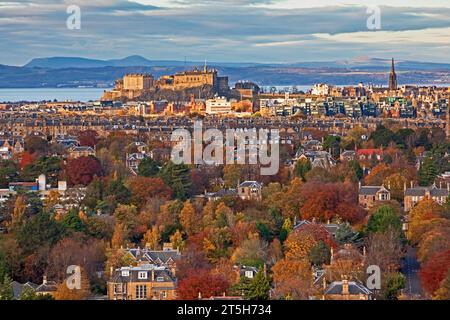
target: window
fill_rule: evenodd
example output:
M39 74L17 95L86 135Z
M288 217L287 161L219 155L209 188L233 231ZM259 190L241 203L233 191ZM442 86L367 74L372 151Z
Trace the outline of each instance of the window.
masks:
M122 273L121 273L123 277L128 277L129 275L129 270L122 270Z
M123 292L123 288L122 284L115 284L114 287L114 293L117 294L122 294Z
M147 286L145 285L137 285L136 288L136 299L139 300L143 300L147 299Z
M156 281L159 282L163 282L164 281L164 277L157 277Z
M138 274L138 279L147 279L147 272L143 271L140 271Z
M250 279L253 278L253 272L251 271L245 271L245 277L250 278Z
M161 293L161 297L164 299L167 299L167 291L162 291Z

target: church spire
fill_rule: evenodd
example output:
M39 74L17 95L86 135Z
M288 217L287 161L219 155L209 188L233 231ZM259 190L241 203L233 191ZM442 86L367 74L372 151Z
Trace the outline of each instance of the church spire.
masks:
M397 89L397 76L395 70L395 63L394 58L392 58L392 62L390 74L389 81L389 90L392 91L396 91Z

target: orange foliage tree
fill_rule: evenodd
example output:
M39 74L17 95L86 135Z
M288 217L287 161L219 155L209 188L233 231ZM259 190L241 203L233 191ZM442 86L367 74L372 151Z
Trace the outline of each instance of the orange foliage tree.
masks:
M441 283L447 275L448 270L450 270L450 249L436 254L429 258L428 262L422 265L419 274L422 284L425 290L430 294L434 294L439 287Z

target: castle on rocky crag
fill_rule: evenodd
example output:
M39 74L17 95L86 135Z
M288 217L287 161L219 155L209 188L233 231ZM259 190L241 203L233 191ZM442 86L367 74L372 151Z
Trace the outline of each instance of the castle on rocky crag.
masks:
M105 91L101 100L105 101L118 100L123 98L132 99L140 96L145 93L160 90L166 90L181 91L194 88L198 88L206 86L210 86L214 92L220 95L225 93L229 90L228 77L219 77L217 69L210 69L205 65L203 69L194 68L193 70L180 72L173 75L164 75L156 81L151 74L127 74L121 79L116 80L114 89L110 91Z

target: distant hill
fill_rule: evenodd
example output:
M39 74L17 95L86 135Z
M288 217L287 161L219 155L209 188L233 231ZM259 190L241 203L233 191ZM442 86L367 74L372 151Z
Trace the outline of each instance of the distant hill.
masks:
M138 66L143 67L152 67L156 66L163 67L182 67L203 66L205 62L195 61L186 61L164 60L150 60L138 55L134 55L121 59L101 60L76 57L59 57L39 58L35 58L22 67L31 68L45 68L50 69L73 68L88 68L111 67L134 67ZM255 63L228 63L212 63L216 65L241 67L260 65Z
M40 58L34 59L22 67L0 65L0 88L17 88L86 87L99 87L112 86L115 79L119 78L128 73L150 73L157 77L190 69L194 66L202 67L205 62L185 61L165 61L149 60L140 56L131 56L123 59L103 60L90 59L77 57L62 57ZM338 85L352 85L362 82L368 84L387 85L391 60L366 57L358 57L350 60L315 62L303 62L287 64L271 64L220 62L209 62L208 66L218 69L220 74L229 76L230 83L247 80L264 86L277 85L285 86L298 85L310 85L321 82ZM450 84L450 64L409 61L400 60L395 62L400 84Z

